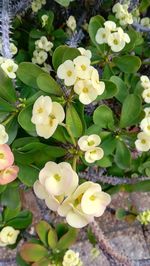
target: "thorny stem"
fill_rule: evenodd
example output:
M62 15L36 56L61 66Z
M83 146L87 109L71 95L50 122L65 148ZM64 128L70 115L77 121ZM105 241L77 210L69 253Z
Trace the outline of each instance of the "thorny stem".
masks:
M133 266L134 264L134 262L129 258L126 255L119 253L115 250L112 247L109 243L108 241L105 237L101 229L96 221L94 220L90 225L93 232L96 238L98 243L97 243L100 249L112 259L119 263L119 264L116 265L129 266Z

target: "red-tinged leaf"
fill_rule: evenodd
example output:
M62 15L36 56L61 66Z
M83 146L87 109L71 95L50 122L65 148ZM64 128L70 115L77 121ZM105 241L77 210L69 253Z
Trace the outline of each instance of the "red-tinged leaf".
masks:
M21 257L27 262L36 262L47 256L48 256L48 252L47 249L42 246L38 244L27 243L23 245L20 252Z

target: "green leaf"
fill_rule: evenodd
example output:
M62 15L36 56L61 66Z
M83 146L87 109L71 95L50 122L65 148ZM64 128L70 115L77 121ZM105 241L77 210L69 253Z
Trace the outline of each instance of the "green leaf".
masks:
M15 209L19 206L20 202L20 198L18 188L14 187L7 186L7 187L1 195L1 204L5 206L6 206L11 209Z
M48 233L48 242L49 246L51 249L55 249L55 248L57 244L58 239L56 231L52 228L51 228Z
M46 247L48 243L48 233L50 229L51 231L51 226L45 221L43 220L39 222L36 226L36 231L40 239L44 244Z
M54 1L61 5L65 7L68 7L71 1L72 2L74 0L56 0Z
M76 57L81 55L80 51L76 48L68 47L67 47L63 55L62 59L62 63L66 61L67 60L72 60L76 58Z
M93 43L98 49L98 50L102 52L104 50L105 44L102 44L100 45L96 42L95 37L97 32L99 28L102 28L105 21L103 17L99 15L95 16L90 19L88 30L90 38Z
M120 78L116 76L112 76L110 79L110 81L111 81L117 86L118 92L115 96L115 98L121 102L122 104L125 98L126 98L129 93L128 89L123 80Z
M32 220L32 213L30 211L24 210L25 211L21 211L17 216L6 223L7 226L11 226L15 228L16 229L24 229L28 227L30 224L31 226Z
M29 187L32 187L34 183L38 178L39 174L39 170L38 170L32 166L18 164L19 170L18 177L20 181L24 184Z
M38 76L37 80L37 84L40 90L41 90L47 93L57 95L59 96L62 95L62 91L60 86L58 84L49 74L45 73Z
M140 114L142 109L142 105L141 98L139 96L132 94L131 94L127 96L124 101L123 104L121 112L120 123L120 127L123 128L133 125L134 125Z
M34 262L38 261L47 256L48 256L48 252L47 249L40 245L39 244L25 243L21 248L20 254L23 259L27 262Z
M140 4L139 8L140 12L142 12L143 14L143 12L147 11L147 10L150 5L150 4L149 0L142 0L141 2L140 0Z
M31 121L32 113L33 106L31 105L30 105L26 107L19 113L18 117L18 121L21 127L31 135L33 136L37 136L35 126Z
M15 107L8 103L7 101L0 97L0 112L4 113L2 112L6 113L5 112L7 113L10 112L15 111Z
M119 167L122 169L129 169L131 164L131 155L129 150L125 144L125 143L119 140L117 142L116 149L115 158L114 158L117 165Z
M17 135L18 129L17 117L14 117L9 123L8 122L6 126L5 126L7 134L9 135L9 139L7 143L8 144L10 145L14 140L15 139Z
M78 233L77 229L70 227L69 228L69 229L67 233L60 238L56 246L56 249L63 250L64 250L70 247L75 241L77 237L77 231Z
M37 80L38 76L41 74L45 73L45 71L43 70L38 66L32 63L28 62L22 62L21 64L20 62L17 72L17 77L25 84L31 87L38 89Z
M101 147L104 151L104 155L107 156L111 154L112 155L116 147L116 139L112 134L108 136L103 140L102 139Z
M57 68L58 68L61 63L62 65L62 59L65 52L67 48L67 47L66 45L62 45L58 47L57 47L54 52L52 57L52 61L54 69L57 70Z
M81 120L76 110L73 105L69 105L69 106L66 113L66 123L68 127L69 127L71 131L73 136L77 138L81 136L82 134L83 129Z
M134 73L138 71L141 65L141 61L139 57L135 56L132 56L124 55L120 57L115 57L114 56L113 61L118 68L125 73Z
M113 129L114 127L114 122L113 113L111 109L105 105L100 105L102 106L97 107L95 111L94 110L93 118L93 122L98 125L99 125L100 128L106 128Z
M5 222L6 220L6 222L18 215L18 214L20 211L20 206L19 206L15 209L9 209L8 207L4 209L3 214L3 218Z
M97 161L96 164L97 165L101 167L106 168L112 166L112 159L108 156L104 156L101 160Z
M9 78L6 75L0 67L0 97L1 97L7 101L11 103L14 103L16 101L17 97L16 98L16 93L15 89L13 85L13 81Z
M118 93L118 89L116 85L111 81L105 80L100 80L103 81L105 84L105 89L103 94L97 97L97 100L106 99L112 98L113 97Z

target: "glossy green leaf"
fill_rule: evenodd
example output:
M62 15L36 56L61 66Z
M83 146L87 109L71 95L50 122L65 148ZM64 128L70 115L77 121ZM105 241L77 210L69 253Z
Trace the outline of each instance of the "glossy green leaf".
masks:
M117 98L122 104L125 98L126 98L129 93L128 89L126 85L122 79L116 76L112 76L110 79L110 81L111 81L117 86L118 92L115 96L116 100Z
M59 96L62 95L62 91L60 86L49 74L45 73L40 75L39 75L37 79L37 84L40 90L41 90L47 93L57 95Z
M56 231L52 228L51 228L48 233L48 244L51 249L55 249L55 248L57 244L58 239Z
M72 60L78 56L81 55L78 49L76 48L71 47L67 47L64 53L62 58L62 62L65 62L67 60Z
M102 106L97 107L95 111L94 110L93 118L93 122L98 125L99 125L100 128L106 128L113 129L114 125L114 122L113 113L111 109L105 105L100 105Z
M21 64L20 62L17 72L17 76L22 82L31 87L38 89L37 81L37 77L41 74L45 73L45 71L43 70L38 66L32 63L28 62L22 62Z
M116 94L117 96L118 90L118 89L116 85L111 81L105 80L100 80L103 81L105 84L105 89L103 94L97 97L97 100L106 99L108 99L114 97Z
M21 248L21 249L20 253L22 258L27 262L35 262L40 260L46 256L48 256L48 252L47 249L40 245L39 244L25 243Z
M120 121L120 127L123 128L130 126L136 123L136 120L139 116L141 112L142 108L142 102L140 97L136 95L132 94L131 94L127 96L124 101L122 107Z
M18 188L14 187L7 186L7 187L1 195L1 204L8 207L8 208L12 209L16 209L20 204L20 197L19 193Z
M17 99L16 94L16 93L15 89L13 85L13 81L9 78L8 77L3 71L0 67L0 97L1 97L7 101L11 103L15 103L16 99Z
M138 71L141 65L141 61L139 57L136 56L124 55L119 57L115 57L114 56L113 61L118 68L125 73L134 73Z
M16 138L18 130L18 126L17 117L14 117L5 127L6 131L9 136L9 139L7 143L8 144L10 145L14 140Z
M62 45L58 47L57 47L54 52L52 57L52 61L54 69L57 70L57 68L58 68L61 63L62 65L62 59L65 52L67 48L67 47L66 45Z
M48 244L48 233L50 229L51 231L51 226L45 221L43 220L39 222L36 226L36 231L40 239L44 244L46 247Z
M60 238L56 246L56 248L60 250L64 250L70 247L75 241L77 237L77 231L78 233L77 229L70 227L69 228L69 229L67 233Z
M32 166L18 164L19 170L18 177L20 181L24 184L29 187L32 187L34 183L38 178L39 174L39 170L36 168Z
M114 158L116 163L119 168L124 169L129 169L131 164L131 155L129 150L125 144L125 143L119 140L117 142L116 149L115 158Z
M69 105L69 106L66 113L66 123L67 125L70 129L74 137L80 137L82 134L83 129L81 120L76 110L73 105Z
M11 226L15 228L16 229L23 229L27 228L30 224L31 226L32 220L32 213L29 211L23 210L25 211L21 211L17 216L12 219L8 221L6 225L9 226Z
M30 105L26 107L19 113L18 117L18 121L21 127L31 135L33 136L37 136L35 126L31 121L32 113L33 106L31 105Z
M96 41L95 36L96 38L96 34L99 28L102 28L105 21L103 17L99 15L95 16L90 19L88 30L90 38L93 43L94 44L95 44L100 51L104 51L104 48L105 44L99 45Z
M7 113L15 111L15 107L2 98L0 96L0 112L3 113Z

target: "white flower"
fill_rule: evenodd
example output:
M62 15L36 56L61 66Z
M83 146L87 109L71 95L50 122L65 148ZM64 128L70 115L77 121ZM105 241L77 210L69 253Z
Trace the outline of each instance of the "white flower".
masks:
M130 41L130 38L128 34L124 32L122 28L120 27L118 27L117 30L123 40L127 43L131 42Z
M117 52L121 51L125 46L125 42L121 35L117 32L113 32L115 33L111 33L108 37L108 44L111 48L112 51Z
M150 87L149 89L145 89L142 94L142 96L144 100L146 103L150 103Z
M5 128L1 123L0 125L0 145L4 144L8 142L8 137L9 139L7 132L6 134Z
M51 50L53 46L53 43L47 40L48 39L44 36L43 36L39 39L41 40L36 41L36 46L37 50L38 48L46 51L47 52Z
M140 126L143 131L149 135L150 135L150 117L147 117L145 118L141 121Z
M78 140L78 144L80 148L80 150L85 151L87 151L97 146L101 143L101 140L99 136L95 134L93 134L89 136L87 135L83 136Z
M137 135L137 139L138 138L135 142L135 145L138 151L148 151L150 148L150 135L145 134L147 133L141 132Z
M75 65L76 74L78 78L83 79L89 79L90 77L91 68L90 65L91 62L89 58L85 56L81 56L83 55L76 57L73 61Z
M75 31L76 27L76 21L74 16L70 16L66 22L67 25L69 29L72 29L70 30Z
M150 107L146 107L145 109L144 107L145 117L150 117Z
M150 87L150 80L146 75L142 75L140 78L141 84L144 89L149 89Z
M45 202L48 207L49 208L54 211L56 211L61 203L64 199L67 196L74 192L76 188L78 185L78 180L79 182L78 176L69 163L64 162L57 164L51 161L46 163L45 167L41 170L39 176L39 180L34 183L34 191L37 197L41 199L45 199Z
M110 203L111 200L110 195L101 191L101 186L92 182L85 182L78 187L73 194L69 197L59 206L58 211L59 215L64 216L65 216L67 221L70 226L77 228L81 228L85 226L89 223L93 221L94 217L98 217L102 215L107 205Z
M150 27L150 18L149 17L146 17L142 18L140 22L142 26L146 27Z
M91 81L89 80L79 80L75 83L74 90L79 96L79 98L80 102L81 102L86 105L91 103L92 102L97 98L98 94L96 89L94 89L94 88Z
M41 18L42 22L42 27L45 27L47 25L48 19L48 15L44 14L44 16L43 14Z
M99 28L96 34L95 39L98 44L100 44L107 43L107 39L110 33L111 32L107 29L103 28Z
M16 46L15 47L14 43L10 43L10 50L12 54L13 55L17 54L18 50Z
M33 12L35 13L39 11L41 9L42 5L41 3L35 0L35 1L32 2L31 7Z
M65 117L64 109L63 108L60 104L56 102L52 102L52 108L51 112L47 117L44 122L43 122L40 124L36 124L36 131L38 135L45 138L46 139L50 138L53 135L59 124L61 124Z
M87 50L82 47L78 47L79 52L80 50L81 55L88 57L90 60L92 56L92 54L90 50Z
M35 50L37 51L34 51L32 61L33 63L37 63L37 64L41 65L47 60L48 56L47 52L43 51L44 50L39 51Z
M110 31L115 31L116 29L116 23L112 21L106 21L104 24L105 28L109 30Z
M66 86L70 86L74 85L75 82L77 77L76 75L75 66L74 68L74 63L70 60L66 60L65 62L58 67L57 72L57 76L61 79L63 79Z
M92 69L91 76L91 81L93 86L96 90L98 94L99 95L103 94L103 93L105 89L105 83L99 80L99 75L97 70L93 67Z
M47 122L48 117L52 111L52 101L50 97L48 96L43 96L43 95L39 97L35 102L33 106L32 114L32 118L31 119L32 123L36 124L40 124L45 123L45 119Z
M7 74L9 78L13 79L17 78L16 77L15 71L16 72L18 68L18 65L15 63L14 62L12 59L6 59L1 65L1 67L6 74Z
M15 244L19 233L20 232L19 230L15 230L14 228L10 226L7 226L3 228L0 233L0 246L4 246L11 245Z
M92 148L85 152L85 160L89 163L93 163L98 160L102 159L103 155L104 157L104 152L102 148L98 147L93 147L95 148Z
M83 264L80 259L79 257L79 253L78 252L74 252L74 251L70 249L71 250L67 250L63 258L62 266L63 265L64 266L80 266L78 265L82 266Z
M122 5L120 3L116 3L113 7L112 9L113 13L120 12L122 9Z

